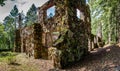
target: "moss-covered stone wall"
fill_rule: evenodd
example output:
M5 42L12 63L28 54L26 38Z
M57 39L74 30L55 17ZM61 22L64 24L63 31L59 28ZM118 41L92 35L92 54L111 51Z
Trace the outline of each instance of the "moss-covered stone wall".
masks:
M47 51L48 53L48 51L46 47L43 47L42 40L42 36L44 35L41 25L38 23L34 23L33 25L22 28L21 31L20 36L21 36L20 40L21 38L21 45L20 43L21 47L20 48L21 52L25 52L26 54L30 56L34 56L34 58L38 59L39 58L43 58L47 59L48 55Z
M90 21L91 23L90 16L90 11L89 7L85 2L85 0L51 0L49 1L39 8L39 21L43 28L43 30L45 33L45 34L49 33L49 35L45 36L44 37L45 40L43 40L44 42L44 46L48 47L49 53L48 53L50 60L51 58L54 62L55 69L56 68L61 68L65 66L70 63L77 61L79 61L82 57L82 56L87 54L88 52L88 40L91 41L90 38L91 30L91 26ZM51 6L55 6L55 17L54 15L51 19L47 19L46 12L47 9L51 7ZM77 9L79 9L83 15L81 19L77 18ZM58 34L54 36L58 38L54 40L53 33L57 33ZM52 45L51 45L47 44L50 38L52 39L50 44L52 43Z
M34 26L34 34L33 32L34 36L34 58L38 59L39 58L47 58L48 56L49 55L45 52L47 52L47 48L46 50L44 46L43 48L42 39L43 31L41 25L37 23L35 23Z
M30 25L32 26L25 27L21 29L21 34L20 32L21 38L21 52L25 52L27 55L32 56L33 56L34 49L33 51L34 45L34 37L33 39L34 35L33 32L34 34L34 25Z
M79 61L84 55L88 54L88 44L91 46L91 44L92 43L87 43L92 41L91 38L91 26L90 21L91 23L90 15L90 11L89 7L85 2L85 0L50 0L47 2L42 6L37 9L39 9L38 24L35 24L30 27L27 27L22 30L21 37L22 46L21 48L24 53L24 51L29 52L30 50L30 54L34 49L34 57L37 58L48 58L53 60L55 69L56 68L62 68L66 66L70 63L77 61ZM49 18L47 18L47 16L46 12L48 8L53 7L51 6L55 6L55 14L53 17ZM77 9L81 11L80 12L82 16L79 19L77 16ZM33 46L30 45L33 44ZM24 50L25 49L27 50Z

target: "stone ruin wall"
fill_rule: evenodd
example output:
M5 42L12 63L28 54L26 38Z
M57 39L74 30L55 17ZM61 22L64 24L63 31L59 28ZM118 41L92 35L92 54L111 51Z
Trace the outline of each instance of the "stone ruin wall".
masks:
M22 41L21 46L21 52L25 52L27 55L32 56L34 51L33 49L34 47L34 28L32 24L31 26L25 27L21 29L21 43Z
M70 0L72 1L66 0L51 0L47 2L44 5L39 8L39 22L42 26L45 33L45 34L49 33L49 35L48 36L44 36L43 40L44 42L45 40L44 45L50 49L47 50L49 50L48 54L49 58L51 58L54 62L54 66L57 68L61 68L72 62L79 61L82 57L84 55L88 53L88 39L90 39L91 30L90 19L90 13L89 6L85 4L85 1L81 0ZM46 12L46 10L54 5L55 7L55 16L50 19L47 19ZM76 9L78 9L82 12L83 16L82 19L78 19L76 15L77 14ZM56 35L57 39L55 41L52 37L53 33L55 33L56 31L58 35ZM47 44L47 41L45 41L51 39L50 41L52 45Z
M43 33L41 25L37 23L34 23L33 25L25 27L19 30L21 30L20 34L21 32L20 37L21 35L21 45L20 43L21 47L20 52L24 52L28 55L30 56L34 56L34 58L41 58L42 57L47 59L48 55L46 52L48 52L48 50L44 48L45 49L41 49L43 48L42 39L42 35L44 35L44 33Z
M31 26L23 28L21 32L21 37L20 41L21 41L20 45L21 49L22 52L26 52L30 55L34 55L35 58L41 58L48 59L52 59L54 63L54 67L57 68L62 68L66 66L68 64L77 61L79 61L84 55L88 54L88 48L92 47L92 43L94 43L94 39L93 41L94 35L92 39L91 28L90 10L89 7L85 2L84 0L50 0L43 5L44 6L39 7L38 24L35 24ZM55 6L55 14L53 17L49 18L47 18L47 16L46 12L48 8L53 7L51 6ZM77 11L76 9L80 10L81 14L80 20L78 17L77 19ZM35 52L34 53L34 54L31 53Z

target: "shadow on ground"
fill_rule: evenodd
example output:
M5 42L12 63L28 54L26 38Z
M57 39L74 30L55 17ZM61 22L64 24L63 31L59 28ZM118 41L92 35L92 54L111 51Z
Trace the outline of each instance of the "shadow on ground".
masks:
M116 67L117 68L119 69L120 67L117 66L120 66L120 47L115 45L111 45L113 46L109 46L101 48L95 49L95 50L90 52L90 54L80 61L72 64L68 66L64 69L60 70L54 70L53 68L53 64L51 60L36 59L32 58L27 58L25 54L18 54L16 57L17 61L19 64L8 65L4 63L0 63L0 71L115 71ZM12 56L5 53L3 53L2 52L1 57L6 56L4 57L8 56Z
M90 54L80 61L73 64L69 66L66 66L68 67L63 70L68 71L115 71L115 68L118 66L120 66L120 47L115 45L111 45L113 46L109 46L101 48L95 49L95 50L90 52Z

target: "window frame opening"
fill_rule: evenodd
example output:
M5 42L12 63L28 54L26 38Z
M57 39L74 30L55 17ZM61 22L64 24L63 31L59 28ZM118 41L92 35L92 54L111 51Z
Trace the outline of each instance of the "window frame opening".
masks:
M54 4L53 6L52 6L47 9L46 8L46 13L47 19L51 18L55 16L55 13L56 9Z

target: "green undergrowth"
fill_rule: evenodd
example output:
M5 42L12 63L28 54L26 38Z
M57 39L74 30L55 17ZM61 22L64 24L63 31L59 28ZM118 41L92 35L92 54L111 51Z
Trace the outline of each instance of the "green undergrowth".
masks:
M0 52L0 62L5 62L10 63L15 61L15 58L17 54L18 53L12 52L8 51L10 52Z
M19 53L11 52L0 52L0 67L3 67L3 70L0 70L0 71L4 71L4 70L7 65L6 71L39 71L39 67L38 69L36 65L33 65L28 62L28 61L30 61L25 58L23 57L25 56ZM18 56L22 55L21 56L21 57ZM22 62L23 60L24 62L25 63Z

